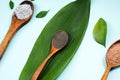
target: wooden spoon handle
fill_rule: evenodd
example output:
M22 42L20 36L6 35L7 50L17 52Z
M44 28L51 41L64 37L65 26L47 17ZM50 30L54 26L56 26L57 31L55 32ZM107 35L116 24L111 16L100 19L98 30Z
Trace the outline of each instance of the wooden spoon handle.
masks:
M50 58L52 55L50 53L49 55L44 61L37 69L33 75L31 79L32 80L37 80L37 79L39 75L43 69L47 62Z
M112 67L108 66L107 67L104 74L101 79L102 80L107 80L108 75L111 68Z
M9 43L16 31L14 28L14 24L13 26L12 24L8 31L1 44L0 45L0 57L1 59Z

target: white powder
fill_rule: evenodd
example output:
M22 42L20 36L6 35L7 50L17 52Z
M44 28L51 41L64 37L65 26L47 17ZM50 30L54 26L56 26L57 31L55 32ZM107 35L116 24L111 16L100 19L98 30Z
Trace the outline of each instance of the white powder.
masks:
M20 5L16 8L14 12L15 12L16 17L21 20L24 19L28 18L31 14L32 16L32 10L30 5L28 4L24 4Z

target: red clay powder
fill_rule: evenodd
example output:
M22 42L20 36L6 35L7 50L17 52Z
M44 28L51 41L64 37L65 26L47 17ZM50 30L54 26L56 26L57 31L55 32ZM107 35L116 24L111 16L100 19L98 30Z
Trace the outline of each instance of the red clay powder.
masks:
M109 63L110 64L112 64L116 65L120 64L120 42L116 42L118 43L113 44L109 49L106 56Z

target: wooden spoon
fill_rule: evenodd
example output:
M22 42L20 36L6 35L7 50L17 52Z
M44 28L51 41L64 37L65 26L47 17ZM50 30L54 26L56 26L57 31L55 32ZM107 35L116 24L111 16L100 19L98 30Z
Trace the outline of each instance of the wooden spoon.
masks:
M107 67L105 72L101 80L107 80L107 75L108 77L109 72L111 69L112 68L120 66L120 40L117 41L111 45L107 52L106 57Z
M12 19L10 27L8 31L1 44L0 45L0 59L3 55L3 54L5 51L9 43L16 32L24 25L31 19L32 15L29 16L28 18L20 20L19 18L18 20L15 14L12 16ZM33 14L34 10L34 6L32 2L28 1L24 1L19 5L25 4L29 4L30 5L32 10L32 14Z
M32 80L37 80L38 77L44 67L47 62L54 54L60 50L67 44L68 40L68 36L66 32L62 31L58 31L53 37L52 42L51 50L49 54L45 60L43 62L37 69L33 75L31 79Z

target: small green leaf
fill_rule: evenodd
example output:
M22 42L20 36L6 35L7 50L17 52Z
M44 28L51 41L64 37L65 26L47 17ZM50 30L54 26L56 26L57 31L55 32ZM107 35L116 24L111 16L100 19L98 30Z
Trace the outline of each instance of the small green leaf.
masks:
M10 0L9 5L12 10L14 7L14 2L11 0Z
M107 25L104 19L100 18L97 23L96 23L94 27L93 34L95 41L104 46L106 46L106 39L107 29Z
M36 16L36 18L42 18L46 16L49 11L50 10L46 11L43 11L39 12Z

